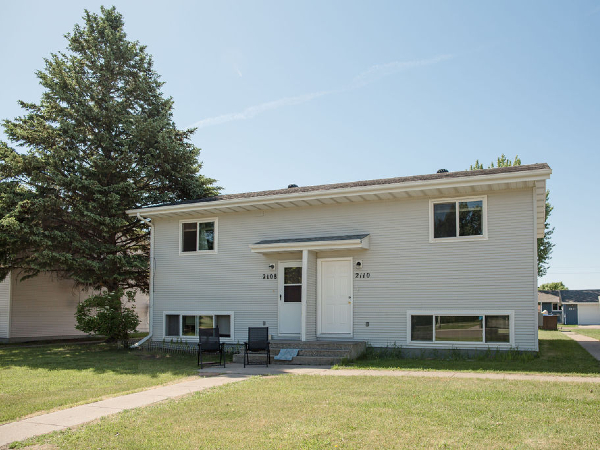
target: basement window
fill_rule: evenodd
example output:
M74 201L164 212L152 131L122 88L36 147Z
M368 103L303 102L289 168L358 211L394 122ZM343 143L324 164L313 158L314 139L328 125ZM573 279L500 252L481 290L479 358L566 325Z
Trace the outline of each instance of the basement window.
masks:
M510 315L433 315L410 315L410 342L433 342L456 343L510 343Z
M165 337L174 338L197 338L199 328L219 328L219 333L221 338L232 338L233 322L233 313L170 313L165 315Z

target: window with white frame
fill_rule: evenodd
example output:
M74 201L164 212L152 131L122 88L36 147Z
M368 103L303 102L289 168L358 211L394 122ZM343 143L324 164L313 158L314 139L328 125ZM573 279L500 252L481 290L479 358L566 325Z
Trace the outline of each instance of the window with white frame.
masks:
M416 314L410 316L410 341L415 342L454 342L477 343L510 343L510 316L498 314L470 315L454 315Z
M432 240L441 240L451 238L485 238L487 233L487 198L485 197L454 199L449 199L430 202L431 228L430 236Z
M192 221L180 221L180 253L216 253L217 249L217 218Z
M233 322L233 315L230 313L169 313L165 315L165 337L189 338L197 337L199 328L219 328L219 335L223 338L232 338Z

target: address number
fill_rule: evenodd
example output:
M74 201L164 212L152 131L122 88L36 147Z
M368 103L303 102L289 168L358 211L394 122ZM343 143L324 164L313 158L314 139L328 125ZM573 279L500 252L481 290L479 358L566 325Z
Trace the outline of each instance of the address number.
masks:
M265 280L270 280L277 279L277 274L271 273L269 274L263 274L262 279Z
M355 279L359 279L370 278L371 274L367 272L363 273L355 273Z

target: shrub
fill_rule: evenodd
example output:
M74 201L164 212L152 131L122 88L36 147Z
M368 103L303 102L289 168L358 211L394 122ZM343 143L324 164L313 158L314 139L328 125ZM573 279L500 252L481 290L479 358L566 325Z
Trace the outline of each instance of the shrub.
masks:
M107 292L92 296L79 304L75 315L77 322L76 329L96 335L105 336L109 342L115 342L121 340L127 343L130 332L136 332L140 321L134 310L135 305L127 306L130 303L134 303L135 291L129 291L125 292L120 288L115 291Z

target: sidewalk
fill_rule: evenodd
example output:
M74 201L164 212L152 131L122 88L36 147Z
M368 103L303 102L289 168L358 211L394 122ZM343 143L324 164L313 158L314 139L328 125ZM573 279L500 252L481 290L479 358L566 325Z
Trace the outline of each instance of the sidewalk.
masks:
M578 334L574 331L564 331L562 332L572 339L576 341L595 358L600 361L600 341L596 339L586 336ZM592 328L592 326L589 327Z
M498 373L447 371L387 370L371 369L345 369L333 370L329 367L319 366L270 365L268 368L264 366L251 366L244 368L242 364L227 364L226 370L219 366L205 369L202 373L212 373L226 375L238 375L243 374L257 376L262 376L288 374L334 376L373 376L406 377L447 378L482 379L524 381L563 382L574 383L572 382L600 383L600 377L541 375L520 374L512 373Z
M178 397L213 387L247 379L250 375L238 374L226 374L224 375L200 378L160 387L79 406L37 416L6 424L0 426L0 447L15 441L20 441L28 438L79 425L90 421L126 410L149 405L161 401Z

